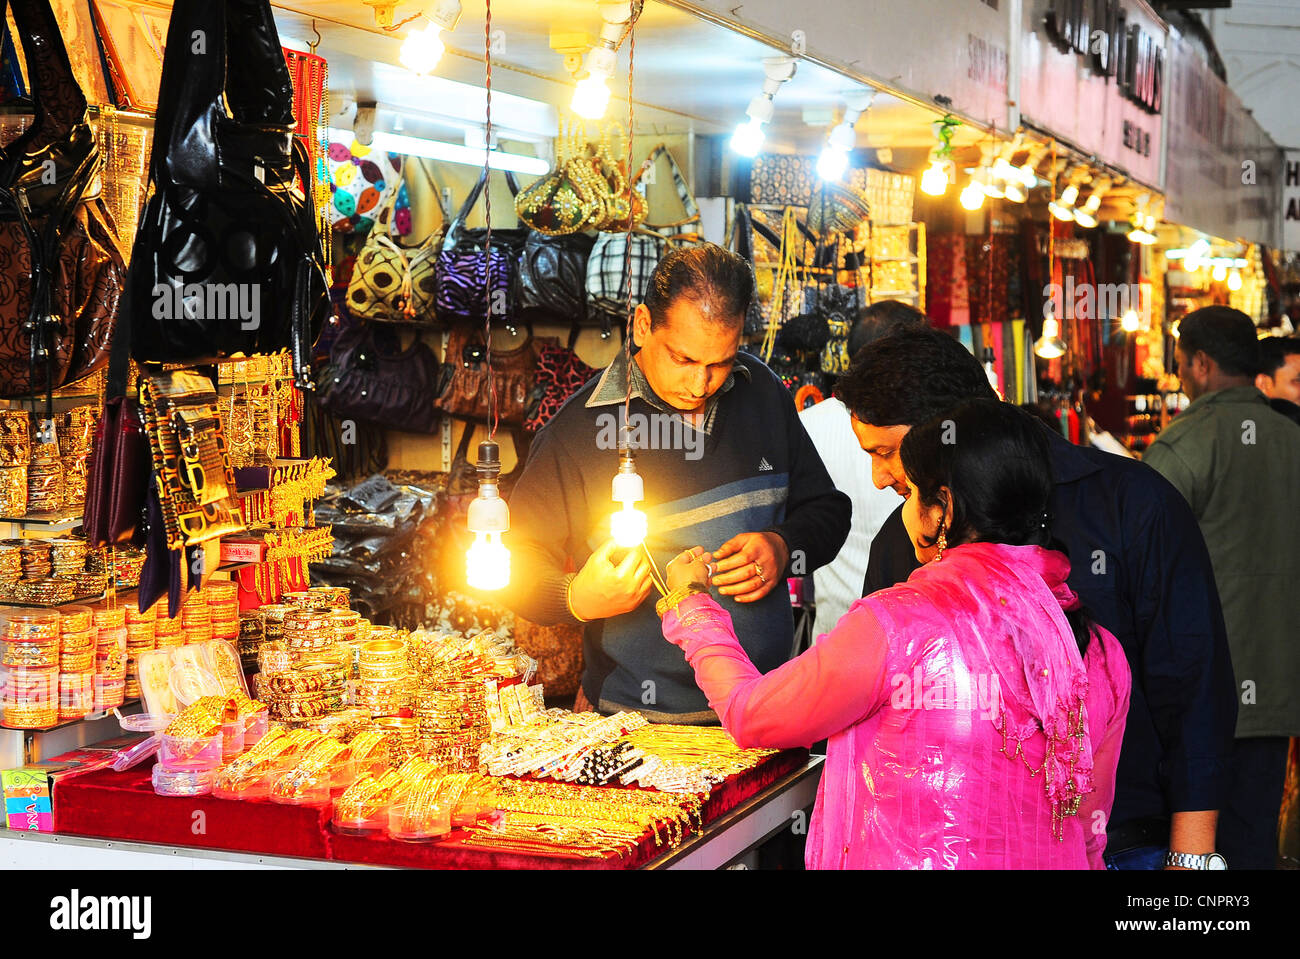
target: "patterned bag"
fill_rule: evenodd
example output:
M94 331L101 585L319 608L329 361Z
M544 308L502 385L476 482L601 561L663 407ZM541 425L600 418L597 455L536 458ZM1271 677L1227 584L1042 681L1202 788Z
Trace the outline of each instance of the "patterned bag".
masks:
M354 139L350 145L339 142L329 144L327 159L331 198L327 211L329 223L336 233L366 233L373 227L379 211L386 210L400 186L403 158L397 155L373 150Z
M488 184L485 170L448 228L438 260L436 308L440 320L446 324L466 321L481 324L487 316L487 299L491 293L495 320L507 320L514 315L509 303L516 261L527 237L527 228L492 229L492 250L486 250L487 229L466 229L466 220ZM506 172L506 180L512 194L518 196L519 188L513 174ZM497 311L498 298L505 309Z
M597 240L588 263L586 287L590 309L602 318L602 336L609 337L613 322L625 324L629 299L634 305L643 302L655 267L670 246L693 246L701 243L699 208L674 157L664 144L660 144L651 153L634 179L633 187L660 158L667 159L678 196L687 214L685 218L672 223L657 225L646 224L632 233L602 233ZM628 267L630 258L631 288L629 298Z
M578 331L575 326L570 335L567 347L550 344L540 347L533 390L530 394L524 425L525 430L534 433L541 429L559 410L570 397L581 389L599 371L581 361L573 350Z
M348 291L348 305L351 312L361 319L429 326L436 325L435 307L437 255L446 223L440 223L421 244L413 247L400 246L392 237L391 226L397 199L397 191L392 191L388 206L377 218L356 261ZM433 197L439 196L435 185Z

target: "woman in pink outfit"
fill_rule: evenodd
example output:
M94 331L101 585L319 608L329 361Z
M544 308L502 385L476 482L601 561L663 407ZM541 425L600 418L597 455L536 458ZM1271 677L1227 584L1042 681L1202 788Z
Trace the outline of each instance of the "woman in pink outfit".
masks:
M666 638L683 650L721 723L741 746L791 748L830 738L805 856L808 868L897 868L1100 869L1130 689L1129 667L1117 639L1087 619L1067 582L1069 559L1048 546L1047 506L1052 483L1045 437L1037 423L1009 404L975 399L909 432L900 448L910 490L902 515L923 566L905 583L861 600L812 649L766 675L759 674L736 639L730 617L707 593L710 556L697 547L670 563L663 627Z

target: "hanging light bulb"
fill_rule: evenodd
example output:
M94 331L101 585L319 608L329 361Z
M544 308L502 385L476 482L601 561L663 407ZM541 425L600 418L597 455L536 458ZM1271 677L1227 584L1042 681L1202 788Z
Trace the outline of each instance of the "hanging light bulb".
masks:
M1215 263L1212 269L1212 277L1215 282L1224 282L1227 278L1227 268L1221 263Z
M625 449L621 452L619 469L613 480L612 497L614 501L622 504L622 508L611 516L611 533L618 546L631 549L641 544L648 533L648 521L644 512L635 508L633 504L644 499L644 487L642 479L636 470L634 457L630 449Z
M1139 327L1139 318L1136 310L1131 307L1124 312L1121 318L1121 329L1127 333L1132 333L1137 331Z
M443 30L451 31L456 27L462 12L460 0L436 0L426 6L423 16L430 22L424 29L412 31L405 39L399 53L399 62L406 68L419 75L431 74L437 66L445 50L445 45L440 35Z
M510 582L510 552L501 540L502 533L509 531L509 514L507 502L500 498L497 482L500 470L499 446L493 441L487 440L479 443L476 467L479 477L479 494L469 505L467 516L467 528L476 535L467 553L467 584L473 588L486 591L500 590Z
M782 85L793 77L798 63L791 57L782 56L763 59L765 77L762 93L751 100L747 108L748 120L738 125L731 141L731 148L741 156L753 157L759 152L765 139L764 125L770 123L774 114L773 98Z
M1068 222L1074 220L1074 205L1078 198L1079 190L1077 184L1071 183L1063 190L1058 200L1049 202L1049 209L1053 216L1061 221Z
M1103 198L1110 188L1110 182L1107 178L1095 182L1087 200L1073 211L1073 219L1081 226L1091 229L1098 226L1097 214Z
M817 163L818 177L825 182L837 181L843 177L849 166L849 155L856 145L855 125L858 119L869 107L874 97L874 90L854 90L844 94L846 108L842 121L833 128Z
M1059 323L1054 316L1047 316L1043 323L1042 334L1034 347L1036 355L1045 359L1055 359L1063 356L1066 351L1066 345L1060 337Z
M1005 198L1010 201L1016 203L1026 203L1028 199L1028 190L1024 184L1017 176L1005 181Z
M986 194L981 182L974 175L971 180L961 193L959 199L963 208L973 212L979 210L983 205Z
M1243 284L1243 280L1239 271L1234 270L1227 276L1227 286L1230 291L1234 292L1241 291Z
M949 184L946 164L938 158L932 158L930 166L921 176L921 191L932 196L941 196L945 194Z
M587 119L596 120L603 118L610 100L609 81L615 71L617 62L617 48L624 34L625 26L633 17L632 4L626 0L617 2L605 2L598 4L603 21L599 43L588 52L585 62L586 76L577 82L570 108L580 116Z

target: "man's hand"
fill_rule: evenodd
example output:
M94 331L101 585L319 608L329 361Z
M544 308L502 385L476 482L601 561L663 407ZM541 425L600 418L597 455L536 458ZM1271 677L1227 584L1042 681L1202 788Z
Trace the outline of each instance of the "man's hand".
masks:
M713 552L714 571L710 581L724 595L734 596L737 602L748 603L762 599L780 583L789 557L788 549L782 537L772 532L738 534Z
M579 618L587 620L605 619L635 610L646 599L653 585L650 569L641 548L632 549L616 566L611 560L611 553L620 547L611 538L601 545L591 556L572 581L569 592L570 610Z
M685 551L669 563L665 571L665 580L669 591L693 583L708 589L709 581L711 555L704 551L702 547L697 546Z

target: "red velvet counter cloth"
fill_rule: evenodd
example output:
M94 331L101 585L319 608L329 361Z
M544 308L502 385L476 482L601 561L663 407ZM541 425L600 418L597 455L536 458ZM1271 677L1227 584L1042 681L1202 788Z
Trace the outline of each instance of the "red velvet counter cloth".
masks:
M605 860L499 853L460 844L465 833L458 830L439 843L414 843L336 834L329 826L329 807L284 805L267 802L243 802L203 797L157 797L151 789L151 766L120 772L102 770L58 781L53 798L55 832L103 838L281 856L325 859L413 868L482 869L632 869L643 865L670 851L667 842L658 847L649 835L634 853ZM808 762L807 750L785 750L715 788L701 811L706 826Z

